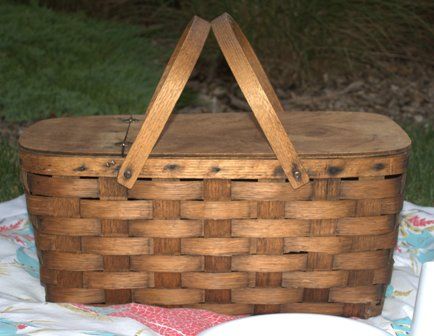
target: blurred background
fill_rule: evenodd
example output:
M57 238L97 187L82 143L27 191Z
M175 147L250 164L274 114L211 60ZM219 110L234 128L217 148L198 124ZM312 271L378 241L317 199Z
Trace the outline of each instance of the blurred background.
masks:
M240 25L256 51L285 108L290 111L330 110L375 112L390 116L408 132L413 141L413 145L405 198L420 205L433 205L434 195L434 0L313 0L261 1L113 0L0 0L0 202L22 194L18 176L17 139L24 128L40 119L76 115L143 113L176 42L186 24L194 14L210 20L224 12L230 13ZM249 111L248 107L211 34L200 60L176 109L177 113L236 111Z

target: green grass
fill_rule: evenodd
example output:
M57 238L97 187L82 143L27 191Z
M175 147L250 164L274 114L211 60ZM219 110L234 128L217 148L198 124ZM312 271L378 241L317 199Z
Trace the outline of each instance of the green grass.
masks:
M4 140L0 140L0 202L8 200L18 196L23 193L23 189L20 182L19 175L19 170L18 149L16 145L13 145L8 142Z
M211 19L225 11L229 12L243 29L276 81L280 81L281 85L304 82L322 77L325 72L329 74L338 73L352 74L360 67L368 64L372 67L381 67L383 60L407 59L432 63L434 31L433 15L434 11L434 2L430 0L362 0L267 0L211 0L207 1L191 0L180 2L180 10L174 12L174 18L179 17L181 22L195 14Z
M434 130L432 125L426 125L426 127L412 125L410 126L405 126L404 128L412 140L412 149L408 169L405 195L405 199L420 205L434 206L434 137Z
M429 15L434 11L433 1L391 0L289 0L285 1L277 0L246 0L230 1L212 0L208 1L192 0L183 2L181 11L187 18L194 13L211 19L226 10L233 15L255 47L276 80L289 85L293 82L302 82L320 77L325 73L352 73L362 65L368 64L374 67L380 67L382 60L407 58L431 62L433 50L434 26Z
M35 0L44 5L55 9L69 11L82 10L89 15L131 22L159 25L165 27L164 32L169 39L175 37L194 14L211 20L225 11L231 14L241 26L264 62L273 79L289 86L294 83L301 83L320 78L326 73L331 76L336 72L352 75L361 66L367 65L386 71L388 62L381 62L402 59L433 64L432 57L434 50L434 2L430 0L306 0L184 0L180 1L166 0L96 0L92 1L74 0ZM207 63L214 64L215 51L206 54Z
M136 26L88 19L82 15L61 14L35 5L18 5L8 1L0 0L0 116L8 121L36 120L53 116L134 113L143 113L162 71L162 64L168 56L147 37L146 29Z

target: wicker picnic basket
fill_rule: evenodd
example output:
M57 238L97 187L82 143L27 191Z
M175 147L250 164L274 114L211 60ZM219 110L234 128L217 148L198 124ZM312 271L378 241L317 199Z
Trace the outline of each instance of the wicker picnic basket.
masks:
M41 266L41 278L49 301L103 304L134 302L175 307L197 307L230 314L289 312L309 312L366 317L381 313L385 287L389 281L397 232L397 216L401 208L410 140L402 129L388 118L377 114L346 112L284 112L256 56L239 28L225 13L210 24L196 16L184 32L173 54L144 116L99 116L49 119L39 122L27 129L20 139L20 158L29 214L34 227ZM254 113L225 113L179 114L169 117L192 71L211 27L230 67Z

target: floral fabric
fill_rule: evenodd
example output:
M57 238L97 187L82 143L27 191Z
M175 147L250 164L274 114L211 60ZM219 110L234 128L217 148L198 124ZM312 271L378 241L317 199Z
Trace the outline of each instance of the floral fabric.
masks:
M44 290L39 281L39 264L37 259L32 228L27 216L24 196L14 200L0 204L0 335L130 335L160 335L175 336L179 335L192 336L215 325L236 318L202 310L186 309L169 309L137 304L116 305L103 308L76 304L62 304L46 303ZM377 326L395 336L405 335L409 332L421 266L425 262L434 259L434 209L421 207L406 202L402 213L398 245L394 253L395 264L391 283L388 289L383 312L381 316L369 319L366 322Z

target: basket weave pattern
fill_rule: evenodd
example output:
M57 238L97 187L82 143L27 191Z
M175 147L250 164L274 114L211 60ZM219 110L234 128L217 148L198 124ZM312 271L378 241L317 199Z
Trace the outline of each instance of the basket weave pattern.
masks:
M41 278L47 289L47 299L51 301L69 301L85 303L122 303L131 301L148 304L204 308L231 314L289 312L316 312L340 315L367 317L381 313L384 290L389 280L392 264L391 258L397 235L396 216L401 209L404 175L346 178L314 179L300 189L293 189L285 179L252 180L207 179L139 179L131 190L119 185L114 177L85 178L75 177L61 177L24 173L23 178L28 190L28 207L36 232L37 245L41 262Z
M31 127L20 139L20 159L28 209L36 232L36 241L41 263L41 280L45 284L47 301L104 304L133 302L179 307L196 307L229 314L292 312L309 312L351 316L368 317L380 314L386 285L389 281L397 232L396 217L400 210L410 141L404 132L391 121L378 115L334 112L295 114L288 119L257 57L241 30L229 15L223 14L210 23L195 16L180 38L149 104L139 130L134 131L133 116L94 117L43 121ZM258 125L234 113L209 114L195 121L177 116L169 123L169 118L201 52L211 26L222 52L254 115ZM220 139L219 122L231 126L231 131ZM163 132L168 122L175 132ZM125 156L128 139L134 139ZM258 137L258 127L262 130L264 138ZM290 124L298 127L288 133Z

